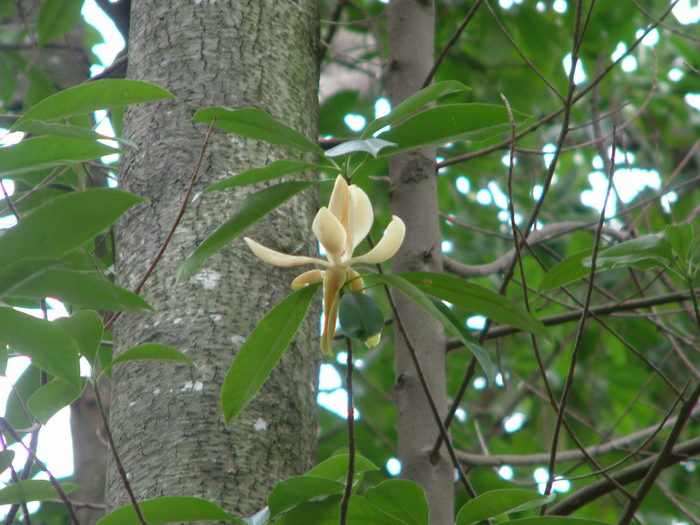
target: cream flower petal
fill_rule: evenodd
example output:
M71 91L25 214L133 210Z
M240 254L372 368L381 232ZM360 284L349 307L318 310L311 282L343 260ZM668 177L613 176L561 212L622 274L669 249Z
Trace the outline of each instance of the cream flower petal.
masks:
M324 272L323 292L324 296L324 322L323 331L321 337L321 347L323 352L328 355L332 355L332 345L337 319L339 302L338 298L339 292L345 283L347 275L346 269L335 265Z
M345 226L347 226L348 192L348 185L344 178L339 175L336 179L332 193L329 201L328 210Z
M376 244L374 248L364 255L352 258L344 263L348 265L359 263L370 264L377 264L391 258L399 249L403 241L405 233L405 226L402 220L397 216L393 216L391 223L388 226L382 239Z
M264 246L248 237L244 237L244 240L255 255L266 263L276 266L285 267L292 267L307 264L319 264L325 266L329 266L328 262L322 259L305 256L292 255L277 251Z
M313 233L326 250L328 259L331 264L340 264L345 250L347 234L341 223L326 207L322 207L317 214L313 222L312 227Z
M320 270L316 269L314 270L310 270L301 274L294 279L291 285L292 290L297 290L305 286L313 284L317 284L322 282L324 277L324 272Z
M354 184L349 187L349 229L352 245L348 253L348 257L358 244L366 237L370 230L374 219L372 206L369 198L365 192Z

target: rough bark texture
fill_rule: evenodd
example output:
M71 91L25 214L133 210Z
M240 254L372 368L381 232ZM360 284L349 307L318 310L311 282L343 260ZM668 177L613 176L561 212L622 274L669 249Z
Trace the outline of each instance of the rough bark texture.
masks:
M197 363L196 367L148 363L130 364L114 370L110 426L136 496L141 499L167 495L195 495L210 499L234 514L250 515L264 507L266 496L278 479L303 473L315 463L317 366L320 358L317 315L312 313L265 387L244 412L228 427L223 425L219 397L222 380L236 352L263 315L286 296L296 271L269 267L256 259L239 239L210 260L205 267L177 288L173 288L177 266L211 231L233 213L245 195L255 190L248 188L205 195L192 203L165 256L142 293L158 311L154 314L123 315L115 330L117 352L147 342L165 343L183 350ZM119 186L151 200L130 212L118 226L118 266L119 284L133 290L162 243L176 215L197 161L207 127L187 122L196 110L205 106L260 107L314 139L317 135L317 15L315 2L284 0L139 0L133 2L128 77L154 82L176 94L177 99L132 108L125 117L125 135L139 145L123 159ZM312 254L317 248L309 228L316 208L316 196L306 192L278 210L248 233L256 240L286 252ZM216 132L207 151L197 189L244 170L290 155L286 150ZM107 478L108 507L115 508L128 502L113 464Z
M425 489L430 506L432 524L441 525L454 524L453 495L454 471L445 453L437 464L431 463L428 455L438 436L437 427L406 344L397 329L396 338L398 454L402 464L402 476L418 483ZM435 159L435 149L426 149L393 156L390 160L391 198L392 211L406 222L406 238L402 247L393 260L393 272L421 270L438 272L442 270L441 237L438 218ZM431 1L391 0L388 11L389 60L387 78L391 103L395 106L420 88L433 63L434 7ZM444 336L442 326L404 296L394 294L401 319L415 348L434 400L442 415L446 415L445 360Z

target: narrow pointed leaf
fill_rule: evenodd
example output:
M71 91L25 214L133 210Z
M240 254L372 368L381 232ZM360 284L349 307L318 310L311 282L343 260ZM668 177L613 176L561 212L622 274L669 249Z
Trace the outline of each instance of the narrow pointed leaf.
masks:
M362 133L361 137L366 138L371 137L375 132L384 127L392 124L398 121L443 96L451 93L468 91L470 88L459 82L453 80L449 80L430 85L415 93L393 109L390 113L371 122Z
M108 155L121 152L119 150L92 140L62 137L41 136L25 139L14 145L0 149L0 176L7 178L63 164L75 164L99 158Z
M241 173L218 182L206 188L203 193L207 193L233 187L241 186L276 179L286 175L306 170L330 169L336 170L328 166L300 161L283 159L275 161L262 168L256 168L245 171Z
M523 518L521 519L511 520L507 522L508 524L525 525L609 525L609 523L591 519L573 517L563 516L542 516L544 517Z
M22 130L22 124L30 120L53 121L75 116L89 114L100 109L120 108L128 105L153 101L165 98L174 98L172 94L157 86L143 81L119 79L105 79L76 86L62 91L43 100L36 104L19 118L12 127L13 131Z
M673 256L670 243L665 238L652 235L648 235L620 243L600 251L596 261L596 266L602 269L607 269L622 266L631 266L646 269L657 266L667 266L673 260ZM592 263L592 257L583 260L583 264L589 268Z
M83 4L83 0L53 0L42 3L39 13L37 22L38 44L42 45L50 41L60 37L72 29L79 20L81 9Z
M682 263L686 263L691 255L691 248L693 244L694 234L693 227L691 223L688 222L676 225L668 225L665 230L665 237L670 244L673 250L678 256Z
M338 312L341 329L346 336L364 341L381 332L384 326L384 318L381 311L372 297L363 293L350 291L344 294L341 299Z
M277 483L268 497L268 504L270 511L270 516L274 518L280 514L301 503L336 494L340 494L344 491L345 484L339 481L323 477L309 476L303 476L293 477Z
M63 408L68 406L80 396L86 384L86 378L81 378L81 388L77 390L63 381L55 379L40 387L26 402L27 408L36 419L43 424L47 424L50 418Z
M95 140L112 140L123 143L135 148L137 147L135 143L129 140L118 137L112 137L103 135L88 128L78 126L46 122L37 120L26 120L21 125L22 131L36 135L46 135L69 138Z
M260 322L239 350L225 377L221 393L221 401L226 425L242 411L257 393L262 386L290 343L305 317L314 295L318 288L316 284L295 291L269 312Z
M59 495L55 488L50 481L42 480L26 480L8 485L0 490L0 505L19 504L34 501L40 501L53 500L59 498ZM67 482L59 483L64 492L69 493L80 486Z
M300 192L318 183L319 182L284 182L250 195L243 200L236 214L219 227L206 238L184 262L178 270L176 283L179 283L195 272L211 257L230 242L273 210Z
M376 158L382 149L392 146L396 146L396 144L388 141L376 138L368 138L370 139L352 140L340 144L324 152L326 157L334 157L354 153L358 153L362 152L371 154L372 156Z
M523 489L499 489L482 494L471 500L461 508L457 516L456 525L469 525L510 512L537 506L541 506L550 502L555 498L554 494L546 497L536 492Z
M408 525L430 525L430 519L429 508L424 490L418 485L412 481L400 479L392 479L383 482L376 486L365 490L364 497L368 502L390 516Z
M52 200L26 215L18 225L4 232L0 239L0 269L10 263L29 258L52 258L59 257L79 247L115 222L128 208L145 200L128 193L111 189L94 189L65 195Z
M210 124L216 117L216 127L245 137L291 148L299 151L323 154L322 148L291 127L275 119L262 109L254 108L245 108L234 110L221 107L210 107L197 111L191 121Z
M222 508L212 502L197 497L175 496L167 496L139 502L139 507L143 514L146 521L151 525L185 522L208 521L225 521L245 525L250 522L246 520L234 517L225 512ZM98 521L96 525L142 525L132 505L127 505L111 512Z
M53 322L77 343L80 354L86 358L91 365L94 365L98 349L104 334L104 325L101 317L95 310L80 310L67 317L58 319Z
M10 295L14 289L38 274L44 271L51 266L61 264L57 259L43 258L38 259L26 259L17 261L0 268L0 298L6 295ZM44 297L49 294L45 294Z
M14 459L15 455L14 451L10 450L2 450L0 453L0 473L1 473L8 469L12 463Z
M583 265L583 260L589 257L592 253L592 249L587 249L565 258L549 270L543 277L538 288L538 293L543 292L564 286L590 275L590 268Z
M319 502L308 502L300 504L283 515L275 523L279 525L339 525L339 512L340 496L326 498ZM363 496L351 496L348 507L346 525L405 525L404 522L394 519L371 504Z
M470 312L483 315L503 325L509 325L537 336L550 339L549 333L544 325L523 307L489 289L450 275L425 272L410 272L400 276L410 282L423 292L461 307Z
M343 481L347 478L348 454L337 454L325 460L309 471L306 475L314 476ZM355 455L355 472L358 473L369 471L377 471L380 469L368 459L363 456Z
M117 356L107 365L104 368L101 375L107 373L114 365L125 362L147 360L173 362L195 364L189 357L179 350L170 346L156 343L146 343L128 349Z

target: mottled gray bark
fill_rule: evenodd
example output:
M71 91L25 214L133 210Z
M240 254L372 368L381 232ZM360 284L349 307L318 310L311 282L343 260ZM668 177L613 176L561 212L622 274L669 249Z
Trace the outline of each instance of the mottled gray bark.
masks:
M396 395L398 435L398 454L402 464L402 476L421 485L426 492L431 511L431 524L440 525L454 524L453 493L454 472L448 456L443 453L438 462L431 462L429 454L438 436L438 428L403 337L396 328L396 362L397 372ZM406 224L406 238L401 249L393 260L393 272L421 270L438 272L442 270L441 241L438 214L436 184L435 149L428 148L392 156L390 162L392 212L402 218ZM391 103L395 106L420 88L433 63L434 31L434 7L432 1L392 0L388 10L389 59L387 81ZM403 324L414 347L433 398L443 418L447 413L444 334L441 324L426 314L422 309L400 294L395 294L396 304Z
M136 496L141 499L167 495L193 495L211 499L233 514L251 515L265 505L265 499L276 480L303 473L315 463L317 366L320 358L317 315L311 315L262 391L229 427L223 425L219 397L222 380L235 354L260 319L290 292L290 283L297 271L268 267L253 256L239 238L183 284L174 289L176 268L207 234L231 215L252 188L208 194L192 203L165 256L142 293L159 312L155 314L127 314L120 319L115 330L117 352L140 343L157 342L178 347L197 363L196 367L148 363L130 364L114 370L110 426ZM161 245L177 213L197 161L206 128L187 121L200 107L220 105L235 108L249 106L262 108L314 139L316 135L317 105L317 15L315 1L268 0L138 0L133 2L128 77L154 82L171 91L177 98L128 110L124 134L139 145L125 156L120 174L120 187L150 199L127 215L119 224L117 267L120 285L133 289ZM203 163L198 189L239 172L290 155L287 150L217 132L213 137ZM312 254L317 248L309 228L316 208L316 197L308 192L276 211L248 234L266 245L290 252ZM111 509L128 502L114 467L108 474L108 504Z

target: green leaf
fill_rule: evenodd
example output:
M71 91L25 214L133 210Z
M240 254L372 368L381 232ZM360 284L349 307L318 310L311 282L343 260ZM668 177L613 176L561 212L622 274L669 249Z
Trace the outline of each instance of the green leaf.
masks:
M385 156L421 147L445 145L444 143L467 139L475 141L484 140L509 129L510 123L508 113L505 107L485 104L452 104L429 108L392 127L392 129L379 136L383 139L394 143L398 146L383 149L379 156ZM523 113L513 112L516 123L521 123L527 118Z
M40 383L41 371L37 366L30 364L22 373L18 379L14 382L13 388L9 393L5 407L4 416L6 422L16 430L21 429L26 429L32 425L34 421L33 417L26 409L26 400L30 398L32 394L38 390ZM13 438L6 434L5 437L9 443L14 442ZM20 436L26 432L19 432Z
M35 365L48 373L64 380L75 390L80 390L79 363L78 348L76 342L56 325L48 321L39 319L7 307L1 307L0 312L0 346L9 345L11 351L30 357Z
M0 473L1 473L8 469L11 465L14 459L15 455L14 451L10 450L2 450L0 453Z
M4 178L12 178L18 175L56 166L63 164L74 164L96 159L100 157L121 152L119 150L95 141L82 139L61 137L42 136L25 139L14 145L0 149L0 175Z
M288 296L267 314L260 322L237 353L225 377L221 392L221 401L226 425L243 410L260 389L292 340L305 317L313 297L318 289L317 284L299 289Z
M326 157L334 157L361 152L371 154L375 159L382 149L392 146L396 146L396 144L382 139L374 138L368 138L370 139L352 140L342 143L324 152Z
M440 299L432 298L433 303L437 309L441 311L444 316L461 335L462 342L466 341L465 345L478 360L483 370L489 385L493 383L496 372L496 368L487 352L478 342L478 341L462 322L460 322L450 309Z
M55 488L50 481L42 480L26 480L8 485L0 490L0 505L6 505L17 504L34 501L40 501L53 500L59 498L59 495ZM79 485L67 482L61 482L60 485L64 492L69 493L78 488Z
M100 109L120 108L129 105L148 102L168 98L175 98L169 92L151 83L136 80L114 79L106 79L87 83L64 90L40 101L22 115L12 127L12 131L22 130L22 123L31 120L50 121L88 114Z
M55 379L40 387L27 401L27 409L43 424L47 424L50 418L63 408L68 406L80 396L85 387L87 381L85 378L81 378L82 387L79 391L74 388L63 381Z
M382 128L400 120L428 104L447 94L466 91L470 89L462 83L453 80L449 80L430 85L415 93L409 97L393 109L390 113L371 122L361 134L361 138L367 138L373 135L377 131Z
M323 154L322 148L289 126L275 119L262 109L254 108L245 108L234 110L221 107L209 107L197 111L191 120L195 122L201 122L209 124L216 118L216 127L245 137L291 148L298 151Z
M0 298L6 295L10 295L13 290L36 275L41 273L51 266L61 264L57 259L42 258L40 259L26 259L14 262L4 267L0 268ZM45 294L44 297L49 294Z
M671 247L679 258L681 262L685 264L691 256L691 250L694 238L693 225L687 222L677 225L668 225L665 229L665 236Z
M268 497L268 504L270 511L270 516L273 518L298 504L326 496L343 493L345 487L345 483L324 477L308 476L303 476L293 477L277 483Z
M319 182L285 182L262 190L246 197L241 203L237 213L214 231L188 256L178 270L176 284L181 282L196 271L211 257L230 242L269 213L300 192L318 183Z
M88 128L79 126L54 123L49 123L37 120L28 120L21 124L22 131L36 135L46 135L79 139L96 140L112 140L127 144L134 148L138 148L134 142L118 137L111 137L100 134Z
M346 453L342 454L337 454L325 460L312 469L306 474L309 476L314 476L343 481L347 478L349 455ZM355 474L368 471L379 471L378 467L368 459L363 456L355 455Z
M349 291L345 293L340 301L338 315L342 331L347 337L358 339L364 341L381 332L384 326L384 318L381 311L372 297L360 292Z
M468 525L507 513L534 507L538 507L551 502L555 497L554 493L546 497L538 493L523 489L499 489L482 494L471 500L461 508L457 516L456 525Z
M424 490L418 485L412 481L399 479L391 479L381 483L375 487L367 489L364 494L365 499L371 504L383 512L407 525L429 525L430 521L429 509Z
M623 242L600 251L595 264L602 269L613 268L621 266L631 266L643 269L659 266L668 266L673 260L673 256L670 243L664 238L651 235L641 237ZM583 260L584 266L590 267L592 263L592 257L588 257Z
M106 373L110 369L117 364L130 361L152 360L157 361L177 362L191 364L195 363L181 351L167 345L155 343L146 343L127 349L112 360L103 370L101 375Z
M70 193L52 200L23 217L22 221L14 227L4 231L0 239L0 268L22 259L51 258L59 257L79 247L115 222L127 209L145 200L128 193L111 189L93 189L80 192Z
M72 29L76 24L80 17L83 0L49 0L42 3L39 13L37 22L38 44L42 45L63 35Z
M283 515L276 523L280 525L339 525L339 514L340 496L326 498L319 502L307 502L298 505ZM382 512L372 505L362 496L351 496L348 507L346 525L406 525L401 521L397 520Z
M86 358L92 367L94 366L96 355L104 333L104 327L102 319L96 311L92 310L80 310L67 317L57 319L53 322L77 343L80 354Z
M277 160L262 168L254 168L241 173L218 182L206 188L202 193L207 193L227 188L251 184L276 179L289 174L311 169L331 169L339 173L339 170L326 166L301 161L291 160Z
M139 502L139 506L147 522L151 525L195 521L226 521L245 525L249 521L231 516L215 503L197 497L177 496L167 496ZM98 521L96 525L137 525L141 524L132 505L127 505L111 512Z
M550 339L550 336L545 326L536 318L521 306L489 289L450 275L425 272L411 272L400 275L405 279L410 282L423 292L461 307L470 312L481 314L503 325L509 325L543 338Z
M549 270L543 277L539 285L537 293L539 293L561 287L590 275L590 268L586 268L583 264L583 260L591 256L593 249L587 249L565 258Z
M508 521L509 524L526 525L609 525L608 523L596 520L572 517L548 516L537 517L517 519Z

